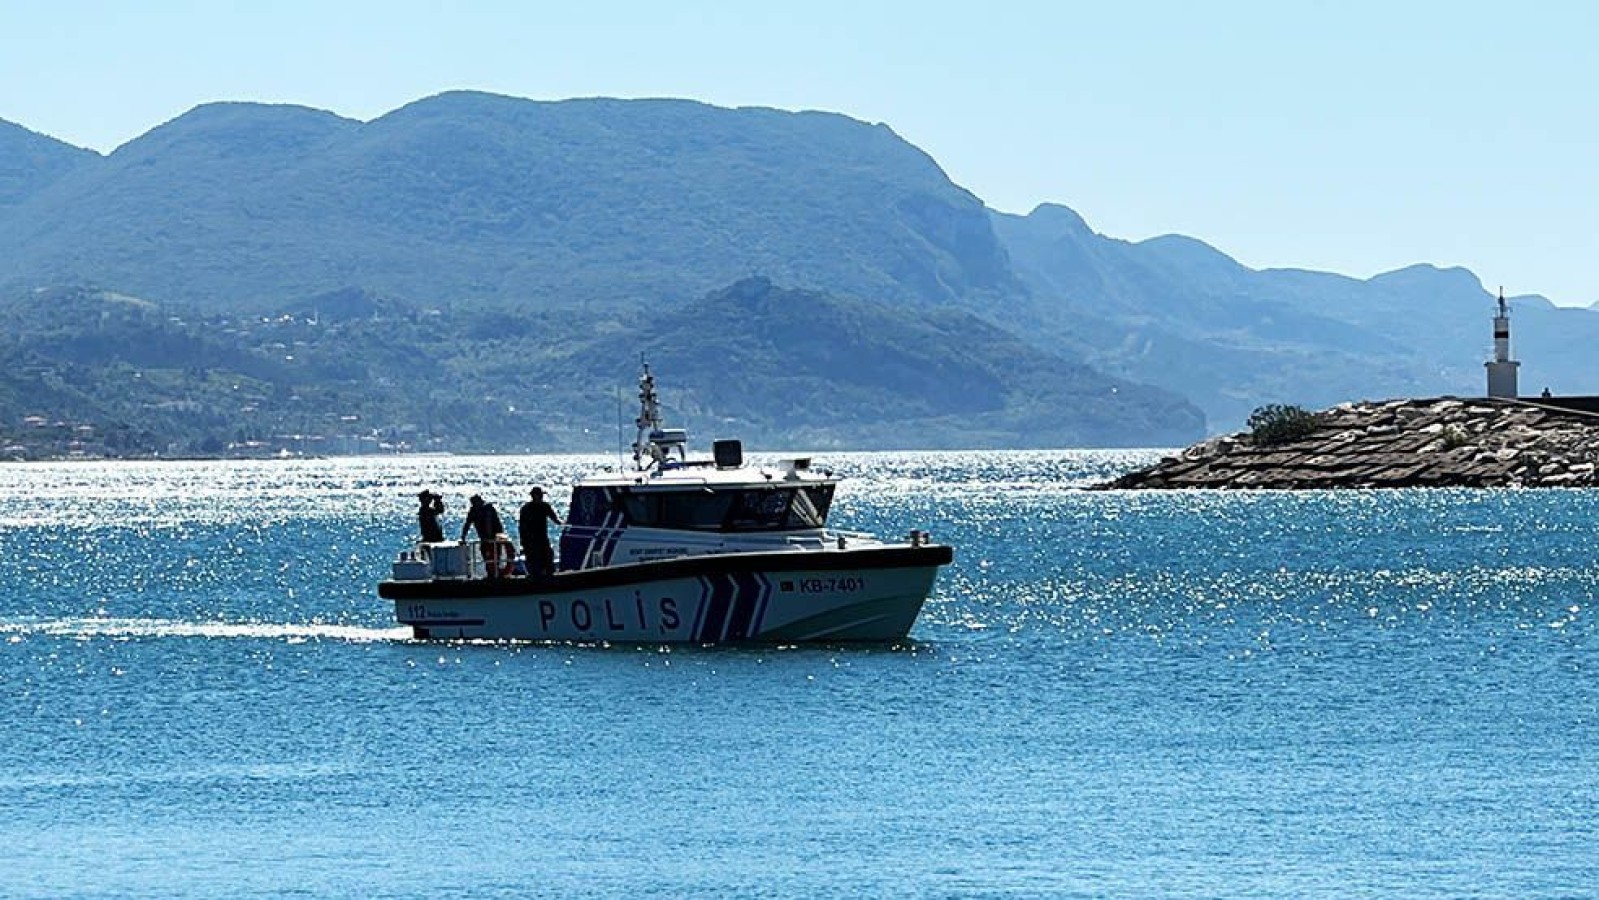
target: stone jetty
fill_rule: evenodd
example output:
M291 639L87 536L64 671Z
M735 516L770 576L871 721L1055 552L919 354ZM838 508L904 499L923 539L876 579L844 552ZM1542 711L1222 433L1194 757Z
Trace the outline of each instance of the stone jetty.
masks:
M1213 438L1152 466L1098 486L1102 489L1174 489L1179 488L1290 489L1422 487L1599 487L1599 414L1555 407L1529 400L1444 398L1347 403L1316 414L1315 428L1303 437L1269 446L1256 446L1249 432Z

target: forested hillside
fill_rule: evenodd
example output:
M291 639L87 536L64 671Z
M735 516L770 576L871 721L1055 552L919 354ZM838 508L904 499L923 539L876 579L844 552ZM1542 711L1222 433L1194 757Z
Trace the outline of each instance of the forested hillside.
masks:
M691 428L703 449L713 437L743 437L753 449L992 447L1177 444L1203 434L1203 414L1174 394L1113 379L1045 353L967 313L945 308L905 319L877 304L776 287L764 279L751 279L650 318L644 328L637 312L544 313L503 303L465 303L449 313L352 291L323 295L270 316L227 316L97 291L60 290L5 305L28 338L0 337L0 359L9 373L0 406L12 455L32 456L73 441L84 451L133 455L251 455L407 451L606 451L615 447L618 406L631 403L640 357L651 360L672 423Z
M463 450L577 449L594 440L592 421L614 419L614 386L630 384L639 353L657 357L685 412L785 445L909 446L1161 445L1240 427L1253 408L1275 402L1318 407L1356 399L1482 392L1493 297L1470 271L1419 265L1365 280L1304 270L1251 270L1195 238L1173 235L1133 243L1099 234L1067 207L1045 203L1025 217L994 212L888 127L829 113L719 108L682 100L533 101L473 92L424 98L367 123L304 107L225 102L200 106L103 156L0 122L0 295L13 327L0 343L0 427L19 441L50 428L54 447L94 433L185 453L307 445ZM1599 393L1591 349L1599 334L1599 310L1555 308L1541 298L1512 296L1514 342L1527 392Z
M685 101L588 100L547 103L474 93L452 93L421 100L366 124L301 107L224 103L200 107L37 190L0 219L0 267L15 284L92 283L223 311L268 309L285 299L353 285L429 303L503 299L537 307L687 300L757 272L790 285L888 301L930 303L1004 294L1017 287L980 200L950 182L932 159L888 130L833 114L718 108Z

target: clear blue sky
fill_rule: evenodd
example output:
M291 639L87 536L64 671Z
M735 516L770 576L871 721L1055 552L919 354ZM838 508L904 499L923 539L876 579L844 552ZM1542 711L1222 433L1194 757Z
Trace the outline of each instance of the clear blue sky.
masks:
M1599 4L1539 2L1050 2L702 2L691 0L621 2L198 0L0 0L0 117L80 146L107 151L204 101L243 100L298 103L365 120L444 89L470 88L540 99L595 96L692 98L720 105L829 110L888 125L935 157L953 179L999 210L1021 213L1046 200L1074 207L1102 234L1133 239L1174 232L1199 237L1253 267L1295 266L1366 276L1417 262L1467 266L1489 286L1585 306L1599 297Z

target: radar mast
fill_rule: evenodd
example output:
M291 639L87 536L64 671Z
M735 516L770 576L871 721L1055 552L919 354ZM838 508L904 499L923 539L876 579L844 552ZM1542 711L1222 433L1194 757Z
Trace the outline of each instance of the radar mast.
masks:
M654 378L647 363L641 359L642 373L639 380L640 411L635 421L637 434L633 447L633 457L637 471L647 471L651 468L664 469L671 463L674 449L679 463L686 461L685 448L687 436L685 429L664 429Z

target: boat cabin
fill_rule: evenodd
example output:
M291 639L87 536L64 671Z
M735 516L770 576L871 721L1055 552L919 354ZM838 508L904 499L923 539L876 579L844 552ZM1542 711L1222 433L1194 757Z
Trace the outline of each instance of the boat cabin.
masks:
M716 484L708 481L688 484L600 485L580 485L574 488L568 520L571 525L595 527L620 526L733 533L824 528L836 485L831 479L805 484L769 483L763 484L742 483Z
M699 470L692 464L670 468L639 479L591 478L575 486L561 541L562 570L620 562L632 556L658 557L786 545L790 539L808 536L811 543L820 543L838 481L829 474L805 472L805 461L792 461L781 469L753 468ZM625 539L628 544L651 545L655 550L622 554L624 559L613 559L615 544ZM596 543L604 548L598 558L593 553Z
M663 428L654 380L646 364L640 383L640 408L633 471L592 476L576 484L560 542L560 569L570 570L690 555L822 545L837 480L830 472L811 469L809 458L786 460L774 467L745 466L739 440L714 441L712 459L690 461L685 451L686 431Z

